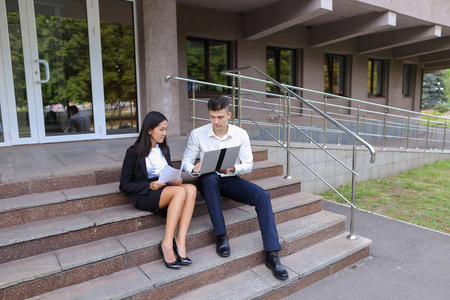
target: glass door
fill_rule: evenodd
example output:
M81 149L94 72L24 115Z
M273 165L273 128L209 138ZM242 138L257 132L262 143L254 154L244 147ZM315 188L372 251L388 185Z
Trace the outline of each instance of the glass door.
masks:
M8 99L8 110L11 117L10 124L13 144L81 140L101 137L95 130L98 114L94 114L95 105L99 105L100 117L104 109L102 88L101 63L99 63L100 75L96 82L92 81L91 63L93 59L90 45L96 43L95 39L89 36L88 17L86 1L42 0L31 1L23 0L3 0L5 5L8 37L8 50L11 64L12 82L13 90ZM94 101L94 84L101 87L97 91L97 101ZM101 52L97 50L98 55L101 61ZM101 43L99 37L97 43Z
M40 68L40 74L41 100L36 102L38 113L37 118L39 123L43 124L44 137L93 133L95 123L93 111L93 102L89 44L86 1L36 0L34 4L34 16L35 20L38 64Z
M138 99L136 73L136 55L134 21L135 6L133 1L121 0L0 0L0 72L6 75L0 77L0 144L23 144L81 140L134 135L138 134Z

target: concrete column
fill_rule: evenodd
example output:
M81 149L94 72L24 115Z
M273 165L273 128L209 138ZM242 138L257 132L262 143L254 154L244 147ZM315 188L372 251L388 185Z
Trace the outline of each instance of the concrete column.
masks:
M166 75L178 76L178 70L177 29L176 4L176 0L146 0L142 2L143 8L143 23L145 67L145 77L144 81L145 87L145 99L141 99L141 113L143 117L150 111L155 110L164 114L169 121L169 135L180 135L180 113L178 95L178 83L175 79L168 82L164 81Z

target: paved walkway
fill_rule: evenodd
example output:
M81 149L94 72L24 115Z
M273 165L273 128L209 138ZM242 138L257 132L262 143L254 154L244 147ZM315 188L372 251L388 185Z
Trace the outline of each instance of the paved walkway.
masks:
M366 212L356 211L355 218L355 233L373 241L371 248L371 257L359 263L353 268L347 268L313 285L290 296L289 300L300 299L341 300L386 300L390 299L425 300L439 300L450 299L450 235ZM328 201L323 201L323 209L349 216L350 211L348 207ZM350 227L347 219L347 229Z
M26 179L33 179L60 175L63 174L72 174L82 173L88 171L112 168L121 168L125 153L127 148L135 142L136 138L127 138L123 139L102 140L43 144L29 145L6 147L0 147L0 183L16 182ZM187 137L181 136L176 137L168 137L168 143L171 149L172 160L181 158L187 143Z

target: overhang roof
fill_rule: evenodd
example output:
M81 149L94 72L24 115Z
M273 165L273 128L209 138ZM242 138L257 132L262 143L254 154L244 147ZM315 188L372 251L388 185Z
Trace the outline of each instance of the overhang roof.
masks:
M422 63L425 71L437 70L441 68L448 68L450 59L450 6L447 1L432 0L428 1L414 1L413 7L410 0L394 1L384 0L236 0L177 0L177 4L182 4L221 11L239 13L244 16L243 32L246 39L258 39L289 27L298 25L309 27L309 47L318 47L350 39L356 38L357 53L375 53L381 50L392 49L395 58Z

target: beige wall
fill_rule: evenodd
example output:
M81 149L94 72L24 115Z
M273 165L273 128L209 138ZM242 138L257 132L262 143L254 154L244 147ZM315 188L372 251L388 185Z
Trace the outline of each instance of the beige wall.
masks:
M299 86L323 92L324 80L324 57L325 53L349 55L349 72L347 80L348 96L357 99L377 104L397 106L404 109L419 109L420 104L421 68L417 65L414 91L411 97L402 97L403 60L395 60L391 49L369 54L356 54L356 38L322 47L312 48L308 46L308 28L300 26L294 26L263 38L252 41L243 39L242 25L243 19L240 14L222 12L179 5L177 9L178 69L175 75L187 77L186 52L186 40L188 36L223 40L232 42L233 47L233 62L232 67L254 66L265 72L266 46L272 46L298 49L298 60L297 69ZM385 86L386 93L384 97L369 98L367 94L368 72L368 58L376 58L388 61L389 74ZM180 132L188 134L192 128L192 104L187 95L187 87L185 83L179 83ZM244 110L243 116L263 121L272 120L273 112L265 112ZM261 83L250 83L243 81L244 87L250 89L265 90L265 85ZM305 92L301 94L305 99L323 101L322 95ZM266 98L261 96L262 100L276 103L280 102L278 98ZM207 117L206 109L199 109L200 116ZM329 99L329 103L347 103L336 99ZM257 76L253 72L243 72L244 75ZM385 111L382 107L377 111ZM301 117L297 120L302 123ZM323 109L323 105L318 107Z

